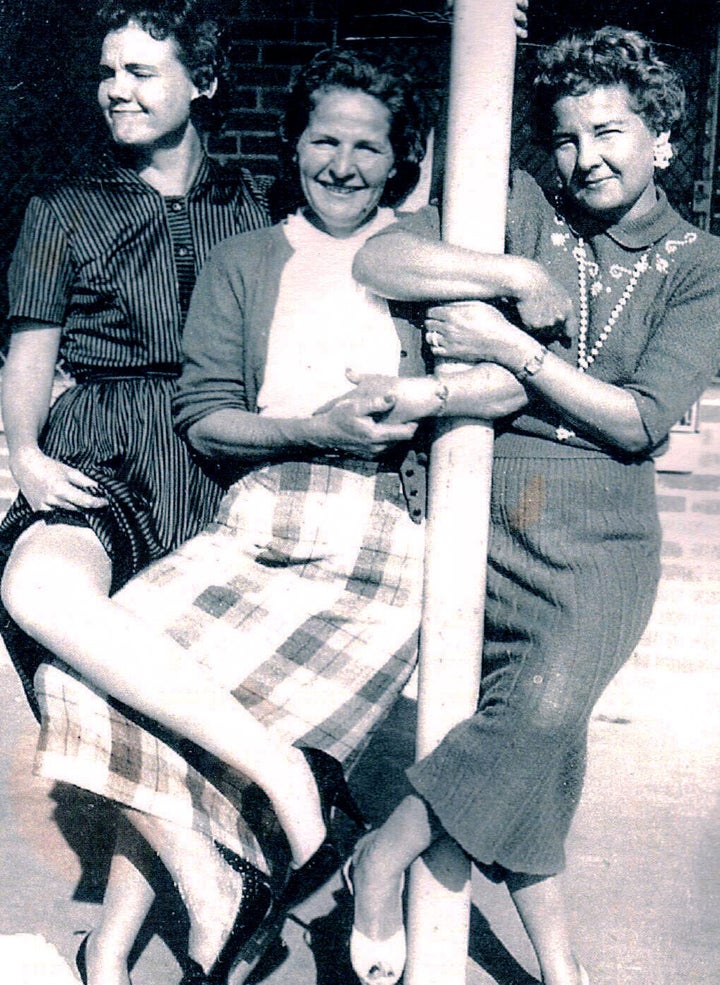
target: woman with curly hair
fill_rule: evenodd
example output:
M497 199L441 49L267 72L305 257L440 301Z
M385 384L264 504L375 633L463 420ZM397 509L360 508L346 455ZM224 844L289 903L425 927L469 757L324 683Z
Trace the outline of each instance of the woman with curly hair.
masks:
M671 208L655 177L671 158L670 132L683 113L683 85L640 33L608 27L586 36L570 36L542 52L535 85L538 122L555 164L560 189L546 195L527 173L513 177L508 216L508 252L516 256L491 257L437 242L437 214L427 212L399 223L369 241L356 257L356 277L384 296L460 302L430 309L426 323L428 341L435 356L504 368L525 406L498 426L495 449L481 691L476 714L451 730L435 751L407 770L414 792L403 800L382 827L359 842L348 877L356 899L351 951L354 968L364 985L390 985L401 977L406 952L401 903L405 869L440 836L450 835L478 865L505 882L535 949L544 985L587 985L589 979L572 946L557 875L565 864L565 841L582 790L589 718L603 690L632 653L650 617L660 572L660 533L654 487L654 460L667 446L668 432L701 394L719 365L720 242L687 223ZM544 269L574 302L578 326L573 338L538 340L536 314L549 292ZM493 306L466 303L495 296L518 302L510 320Z

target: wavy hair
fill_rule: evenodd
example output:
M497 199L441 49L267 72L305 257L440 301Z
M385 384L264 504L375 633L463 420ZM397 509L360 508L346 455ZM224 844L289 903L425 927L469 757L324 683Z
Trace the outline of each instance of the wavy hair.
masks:
M425 155L428 124L428 107L416 81L406 67L393 58L368 51L354 51L337 48L326 48L317 53L311 61L296 73L288 98L285 115L280 131L284 171L288 178L294 178L297 170L292 164L298 141L305 129L320 94L335 88L361 91L375 97L388 109L391 120L389 138L394 154L395 175L389 177L380 204L391 206L396 205L409 193L418 181L421 163Z
M684 116L685 92L683 82L676 71L658 57L650 40L638 32L607 26L588 34L571 34L538 54L538 72L534 81L535 109L535 123L538 134L545 140L549 137L553 106L561 97L581 95L597 87L623 85L627 88L633 109L654 133L669 131Z
M202 0L125 0L104 0L98 11L98 22L105 33L123 28L132 20L156 40L172 39L175 43L178 59L186 69L194 85L201 90L206 90L216 78L221 78L225 69L225 59L222 47L222 32L218 17L214 15L208 3Z

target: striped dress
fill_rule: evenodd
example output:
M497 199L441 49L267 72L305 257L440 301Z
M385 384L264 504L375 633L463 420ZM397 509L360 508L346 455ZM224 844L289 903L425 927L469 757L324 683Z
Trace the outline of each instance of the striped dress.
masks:
M195 279L210 249L228 236L268 224L263 186L244 171L241 176L226 174L205 158L186 197L164 197L130 170L105 161L98 172L60 186L30 201L9 272L10 315L13 331L33 330L28 325L62 325L60 358L76 382L54 403L40 441L45 454L74 466L97 481L110 505L84 514L61 511L42 515L45 522L89 525L94 530L112 560L112 592L116 591L135 573L202 529L213 517L222 494L221 475L211 473L194 458L172 427L171 404L181 363L181 333ZM4 612L0 629L36 712L31 679L44 651L23 635ZM0 561L3 565L20 533L39 518L20 494L0 527Z

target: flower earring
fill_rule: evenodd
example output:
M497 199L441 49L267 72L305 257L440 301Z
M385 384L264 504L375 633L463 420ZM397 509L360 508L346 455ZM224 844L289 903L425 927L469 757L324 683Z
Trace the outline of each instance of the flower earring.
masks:
M658 169L663 170L668 167L673 156L673 149L669 139L669 132L662 132L656 139L653 151L654 163L654 167Z

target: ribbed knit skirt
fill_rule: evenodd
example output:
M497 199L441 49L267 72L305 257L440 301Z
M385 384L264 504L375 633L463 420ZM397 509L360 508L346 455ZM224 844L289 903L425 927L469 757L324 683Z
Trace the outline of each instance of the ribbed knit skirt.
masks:
M233 485L221 503L216 523L129 582L115 597L118 604L145 622L152 632L167 634L280 740L320 747L351 767L387 714L415 666L422 582L423 527L410 521L397 472L382 471L371 462L291 462L256 469ZM278 830L273 816L250 781L207 754L115 704L58 662L42 665L35 680L43 714L37 768L45 776L69 782L143 812L204 833L266 870L278 856Z
M565 840L581 793L585 767L588 724L592 709L608 683L632 653L648 621L655 598L660 569L660 537L652 463L624 464L600 456L562 459L496 459L494 470L481 694L476 715L453 728L433 753L407 771L410 781L447 830L475 861L520 873L551 875L563 869Z
M76 468L95 480L110 504L104 509L81 512L57 511L35 514L21 493L0 525L0 565L3 569L18 536L36 521L89 526L96 534L112 561L112 592L116 591L134 574L204 528L213 519L224 489L194 458L186 443L174 433L170 403L176 387L175 378L156 377L117 379L78 384L63 392L54 404L40 440L45 454ZM19 629L2 610L0 630L33 706L32 676L46 652Z

